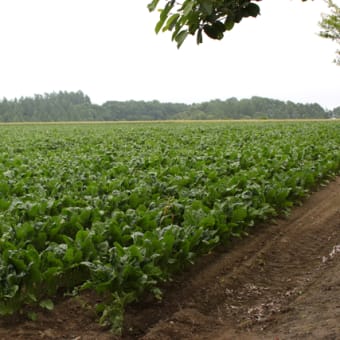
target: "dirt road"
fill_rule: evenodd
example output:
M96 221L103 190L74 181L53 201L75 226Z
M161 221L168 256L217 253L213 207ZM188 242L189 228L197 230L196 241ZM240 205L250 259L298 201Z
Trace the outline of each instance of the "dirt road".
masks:
M123 339L164 340L171 339L271 339L275 340L292 339L340 339L340 177L336 180L309 197L302 206L295 208L289 218L274 221L264 226L257 226L246 239L234 241L227 249L221 249L200 259L197 264L166 287L163 302L148 301L129 307L127 312L125 329ZM60 302L53 312L43 313L35 323L26 321L16 320L9 322L0 322L0 339L114 339L112 335L98 326L93 313L81 299L67 299Z

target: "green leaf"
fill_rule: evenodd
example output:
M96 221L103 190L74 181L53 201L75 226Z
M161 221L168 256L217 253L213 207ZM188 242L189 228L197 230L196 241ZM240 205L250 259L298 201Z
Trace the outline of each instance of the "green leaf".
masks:
M168 16L170 11L172 8L174 4L173 4L170 2L168 2L163 10L161 10L160 15L160 19L156 25L155 30L156 33L160 33L159 32L163 26Z
M27 295L28 299L32 302L37 302L37 297L32 293L28 293Z
M177 43L177 48L180 48L183 43L188 35L188 31L187 30L183 30L181 31L176 35L175 40Z
M17 301L15 300L11 300L4 302L0 301L0 316L10 315L17 311L19 306L17 305Z
M30 320L35 321L37 320L37 313L33 312L29 312L28 311L27 316Z
M161 18L158 22L155 27L155 32L158 33L159 33L165 22L166 18Z
M74 252L75 254L75 248L72 247L68 247L63 258L63 262L64 260L69 266L69 264L73 264L75 259Z
M163 32L168 30L171 31L176 24L178 19L180 16L181 15L177 13L175 14L174 14L170 17L168 19L165 26L164 26L162 30L163 30Z
M146 6L148 7L148 8L150 12L154 11L157 6L159 2L159 0L154 0Z
M158 288L152 288L152 290L151 290L153 295L154 295L157 300L161 300L163 295L162 291Z
M200 29L197 31L197 35L196 40L197 44L201 44L203 42L202 29Z
M9 299L13 298L16 295L19 290L19 286L17 285L11 285L7 291L7 292L4 296L5 298ZM0 314L1 316L1 311ZM7 278L8 280L8 277Z
M242 13L244 17L246 17L250 16L255 17L259 15L260 13L260 7L256 4L252 3L250 3L244 8Z
M184 17L188 16L188 15L192 10L194 5L194 1L190 0L186 0L188 1L185 1L181 9L183 11L183 15Z
M51 299L46 299L41 301L40 300L39 306L46 309L51 311L52 310L54 309L54 304Z
M224 34L223 34L225 30L225 26L219 21L217 21L212 24L207 24L203 26L203 29L204 31L210 38L219 40L223 38Z
M211 0L199 0L199 2L202 8L206 15L211 15L213 11L213 4Z
M1 210L5 211L9 208L11 204L10 202L5 200L1 198L0 199L0 212ZM1 193L1 189L0 187L0 191Z
M225 22L225 29L229 31L232 30L235 24L235 23L232 17L230 16L228 16Z
M11 259L12 262L15 266L18 271L26 272L27 268L27 264L21 259L17 257L16 256L15 254Z
M232 223L236 222L240 222L244 220L247 216L247 209L244 207L238 207L234 209L232 213L232 220L231 218Z

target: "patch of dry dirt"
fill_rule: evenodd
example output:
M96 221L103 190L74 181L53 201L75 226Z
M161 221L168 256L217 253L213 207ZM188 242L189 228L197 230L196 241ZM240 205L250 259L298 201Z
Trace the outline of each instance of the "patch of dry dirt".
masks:
M169 339L215 339L219 340L236 339L271 339L275 340L292 339L340 339L340 177L336 180L312 195L286 219L277 220L265 226L257 226L246 239L234 241L227 249L221 249L200 259L198 263L165 287L165 295L162 302L146 301L128 308L123 339L164 340ZM91 295L61 300L53 311L39 315L39 321L33 322L18 318L7 321L0 321L0 339L71 339L75 340L98 339L115 339L107 330L100 328L96 322L96 317L88 302L95 298Z

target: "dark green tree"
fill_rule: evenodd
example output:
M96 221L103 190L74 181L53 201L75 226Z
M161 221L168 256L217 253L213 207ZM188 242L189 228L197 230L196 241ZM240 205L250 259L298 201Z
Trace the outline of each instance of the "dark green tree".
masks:
M298 104L268 98L256 97L245 99L230 98L226 100L215 99L208 102L191 104L177 103L162 103L158 101L109 101L101 105L92 104L90 98L81 92L61 92L39 95L11 100L3 99L0 103L0 122L74 121L115 121L119 120L126 121L146 120L199 119L203 120L210 119L240 119L267 118L271 119L294 118L326 118L332 116L339 116L339 108L331 112L327 112L318 104Z
M332 117L340 119L340 106L335 108L334 108L330 115Z

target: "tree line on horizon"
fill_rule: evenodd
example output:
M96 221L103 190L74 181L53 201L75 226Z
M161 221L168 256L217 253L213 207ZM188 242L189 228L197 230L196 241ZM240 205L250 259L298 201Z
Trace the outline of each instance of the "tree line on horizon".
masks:
M162 103L156 100L150 101L108 101L101 105L93 104L88 96L81 91L73 92L60 91L42 95L34 95L34 97L22 97L18 99L10 100L3 98L0 102L0 122L48 122L71 121L124 121L147 120L189 120L230 119L309 119L340 117L340 106L332 110L326 110L317 103L305 104L260 97L255 96L249 99L243 99L231 98L224 100L217 99L206 102L190 104L178 103Z

